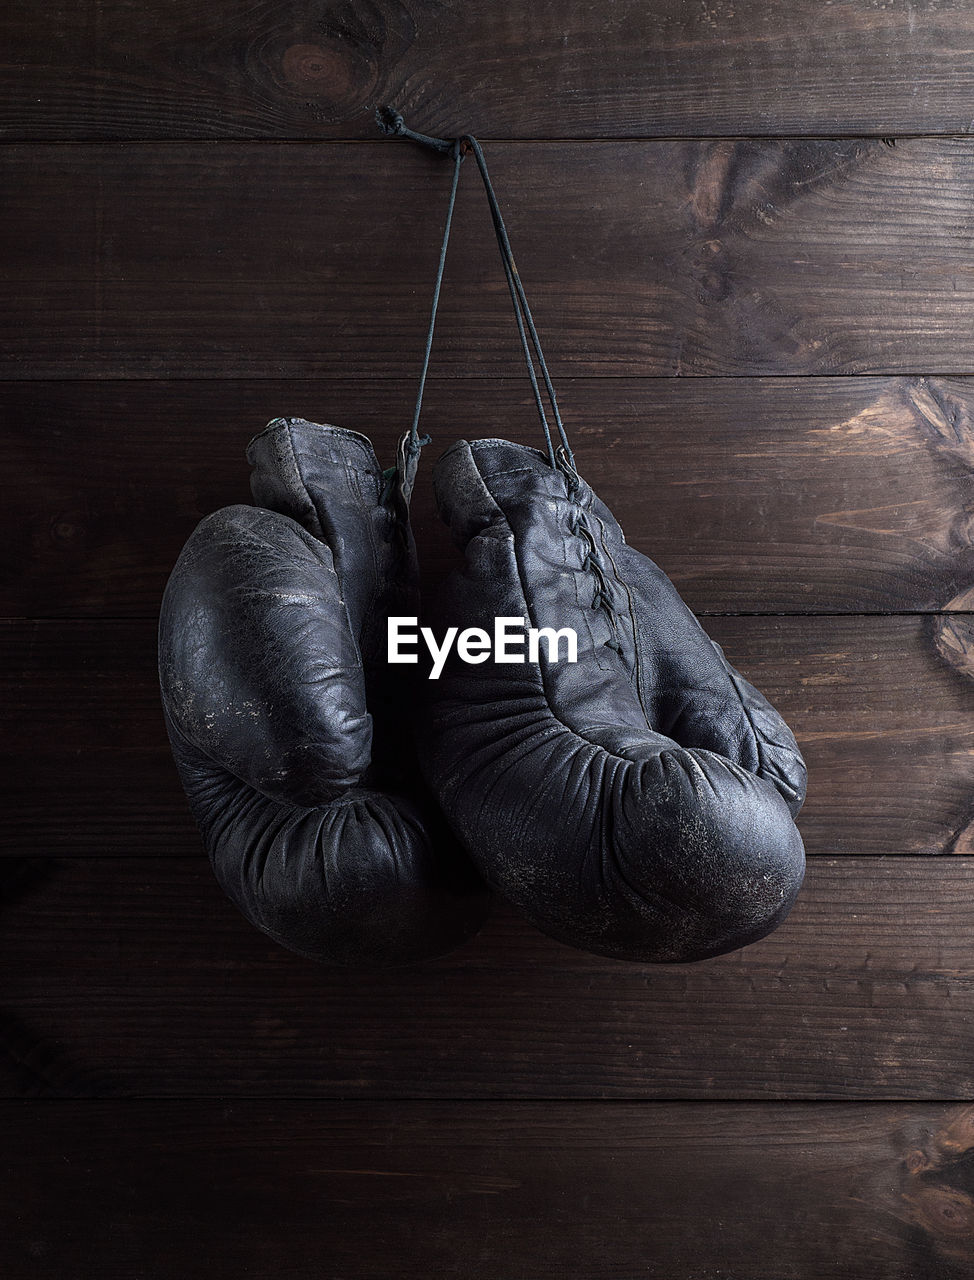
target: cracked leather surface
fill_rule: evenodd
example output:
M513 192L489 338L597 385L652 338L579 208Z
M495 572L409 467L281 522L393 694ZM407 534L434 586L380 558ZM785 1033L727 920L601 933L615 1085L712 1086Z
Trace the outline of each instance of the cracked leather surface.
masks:
M458 441L433 468L437 503L465 558L441 589L433 622L438 634L448 626L492 628L495 616L524 617L532 627L575 628L579 643L577 664L548 661L544 646L538 663L466 665L452 654L440 680L429 685L421 733L426 774L450 823L487 880L547 934L583 949L623 959L673 962L700 959L745 945L767 934L787 915L802 882L805 853L794 821L805 795L806 770L790 730L765 698L731 667L658 567L628 545L611 513L566 462L556 471L538 451L500 440Z
M408 728L413 712L414 682L385 663L386 616L417 612L418 581L407 507L416 464L401 445L397 483L387 486L369 441L355 432L296 419L278 419L252 441L248 450L255 506L228 506L203 520L184 547L164 593L159 632L160 683L174 759L218 881L246 917L278 943L322 963L372 966L413 961L451 949L476 932L486 912L486 891L445 827L416 772Z

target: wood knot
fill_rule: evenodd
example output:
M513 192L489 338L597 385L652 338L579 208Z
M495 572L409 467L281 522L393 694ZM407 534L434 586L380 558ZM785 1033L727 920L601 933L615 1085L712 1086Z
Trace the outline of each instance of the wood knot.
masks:
M84 541L86 532L84 523L77 513L69 511L56 514L50 521L49 526L51 541L56 545L62 547L73 547Z
M287 91L306 100L316 112L332 120L363 108L377 78L377 65L363 50L341 40L324 37L315 43L296 43L283 50L280 61L281 80Z
M974 1237L974 1200L962 1190L951 1187L931 1185L917 1190L907 1197L917 1224L937 1239L959 1240Z
M934 645L939 656L960 674L969 679L974 678L974 620L965 613L951 611L957 608L957 596L948 607L949 611L939 615L934 615L931 621ZM963 593L968 600L970 591Z

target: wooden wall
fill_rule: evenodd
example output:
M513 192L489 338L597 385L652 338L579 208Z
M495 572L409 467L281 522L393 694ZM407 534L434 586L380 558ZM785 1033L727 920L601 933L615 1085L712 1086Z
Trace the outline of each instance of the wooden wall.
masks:
M160 0L142 7L119 0L7 0L0 15L2 472L3 855L0 865L0 1180L5 1208L0 1271L19 1277L159 1277L760 1280L952 1280L974 1271L974 509L974 7L959 0L610 0L466 0ZM387 460L411 410L450 172L441 158L376 132L372 110L393 102L415 129L481 136L583 471L639 546L664 567L734 661L783 709L810 763L807 888L786 927L743 952L698 965L655 968L596 959L542 938L500 903L480 937L449 958L391 975L328 973L282 951L247 926L216 888L185 806L164 737L154 671L155 615L168 569L198 518L248 494L244 444L273 414L296 413L366 431ZM461 435L537 436L480 185L465 165L425 414L437 450ZM416 521L429 581L450 559L422 479Z

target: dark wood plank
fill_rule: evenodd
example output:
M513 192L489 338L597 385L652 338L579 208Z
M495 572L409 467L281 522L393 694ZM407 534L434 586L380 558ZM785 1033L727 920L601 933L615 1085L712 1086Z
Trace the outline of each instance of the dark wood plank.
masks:
M370 4L218 2L204 8L177 0L137 8L117 0L93 0L81 7L59 0L40 8L26 0L7 0L0 29L5 55L0 87L0 127L7 138L372 137L371 106L399 102L416 128L454 133L461 129L507 137L744 133L967 132L971 125L973 18L963 0L879 5L862 0L822 6L759 0L693 4L672 0L593 7L578 0L526 7L511 0L481 0L448 6L429 0L374 0Z
M802 895L790 919L775 934L741 952L697 965L654 967L600 959L547 940L501 905L478 938L449 957L397 972L323 971L257 934L224 898L206 865L195 859L74 859L20 867L1 908L0 953L4 983L0 1029L0 1092L7 1096L199 1096L501 1098L968 1099L972 1089L974 858L813 860Z
M974 1262L969 1223L974 1216L971 1109L934 1106L732 1106L543 1104L333 1105L182 1102L118 1105L96 1103L0 1107L5 1136L0 1182L10 1215L0 1246L4 1274L56 1279L84 1273L112 1279L226 1276L422 1280L494 1280L498 1277L655 1277L678 1280L717 1276L765 1280L946 1280Z
M491 148L491 164L535 314L556 375L962 373L974 372L974 275L971 271L969 210L974 202L974 139L907 140L892 148L878 140L499 144ZM7 302L0 319L1 373L8 377L372 377L417 374L449 177L443 158L392 139L377 145L231 144L5 148L0 235L15 248L0 264ZM433 364L434 375L518 373L520 366L514 327L480 184L471 165L464 176Z
M974 381L966 379L568 379L561 398L581 470L616 513L631 543L662 564L697 612L865 612L949 610L974 580L974 549L969 532L970 473L974 460ZM179 548L198 519L221 505L249 499L245 443L269 418L283 411L338 423L371 435L383 464L391 460L415 393L414 380L335 380L331 382L0 382L0 413L6 425L0 456L9 494L0 514L0 614L32 617L153 615ZM432 510L429 465L454 438L502 434L529 444L541 440L526 379L434 381L424 400L424 425L434 436L414 497L414 518L423 565L432 581L453 561L448 536Z
M938 854L967 848L974 839L971 823L974 792L974 654L970 618L932 617L752 617L707 619L708 629L732 659L781 709L798 736L810 768L810 791L801 824L810 855ZM155 668L154 623L5 623L0 673L5 719L2 750L4 827L0 847L7 854L191 853L200 850L172 764L162 722Z

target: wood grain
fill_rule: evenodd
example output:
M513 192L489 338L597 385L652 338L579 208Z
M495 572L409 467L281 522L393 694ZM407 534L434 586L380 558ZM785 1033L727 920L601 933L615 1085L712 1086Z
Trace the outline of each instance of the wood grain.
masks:
M494 144L489 155L520 268L555 375L962 374L974 371L974 271L970 250L974 201L974 139L916 139L899 142L841 140L544 143ZM448 183L448 164L413 144L390 140L376 145L247 144L6 147L0 233L13 248L0 265L7 303L0 317L0 375L8 377L416 377L425 329ZM472 167L464 174L433 362L434 377L521 373L514 325L479 182Z
M579 0L524 6L509 0L468 0L463 5L432 0L380 0L344 5L321 0L250 4L219 0L205 9L182 0L166 0L144 9L116 0L90 0L83 7L59 0L40 8L27 0L7 0L0 25L5 56L0 88L2 136L35 139L281 137L374 137L371 110L377 103L399 103L415 128L436 132L473 131L493 137L590 137L628 135L969 132L971 126L973 17L963 0L940 0L935 4L847 0L822 6L795 0L713 0L695 5L673 0L592 7Z
M5 500L0 512L0 688L3 710L0 864L1 1273L13 1277L187 1277L663 1280L963 1280L974 1272L974 1108L974 1054L974 534L974 327L974 7L959 0L718 0L517 5L508 0L157 1L11 0L0 8L0 237L0 406ZM165 578L190 527L215 506L247 498L243 444L269 416L295 411L367 432L386 459L412 408L449 177L442 159L377 134L371 112L388 101L425 132L481 134L584 474L702 614L709 630L794 723L810 766L807 885L789 922L755 947L698 966L626 966L549 942L500 903L480 936L454 955L398 973L328 973L290 955L251 929L218 890L189 817L164 736L155 675L154 617ZM537 435L481 188L471 163L463 175L425 412L438 449L460 435ZM418 538L430 584L451 561L424 479L415 503Z
M974 643L958 650L958 637L967 638L966 619L932 617L751 617L707 619L707 627L733 661L778 706L797 735L810 770L809 797L800 823L810 856L966 853L974 835ZM4 825L0 848L5 854L197 853L200 846L172 765L162 722L155 666L155 625L150 622L92 622L6 623L0 630L0 690L5 711L2 747Z
M969 1230L974 1182L962 1151L930 1172L917 1172L915 1159L970 1127L970 1110L930 1105L748 1107L657 1104L275 1104L235 1102L221 1106L189 1101L178 1103L1 1106L5 1139L0 1181L11 1218L0 1243L4 1273L55 1279L78 1274L78 1259L107 1280L246 1275L257 1280L304 1277L494 1280L498 1277L654 1277L676 1280L723 1276L768 1280L946 1280L974 1261Z
M655 967L600 959L546 939L500 904L479 938L448 957L404 970L370 973L323 970L292 955L256 932L223 897L208 867L198 858L47 860L29 880L20 869L1 910L0 961L5 978L0 1023L0 1092L7 1096L214 1096L448 1098L970 1099L974 1083L971 1049L974 859L813 860L796 909L778 932L741 952L696 965Z
M580 469L614 510L631 543L659 562L697 612L827 613L971 610L966 593L974 583L974 543L969 530L974 442L974 381L967 379L566 379L560 390ZM271 417L285 412L337 423L371 435L383 465L391 460L415 393L414 380L335 380L328 382L0 382L0 414L6 423L0 457L9 492L0 513L0 614L35 617L154 616L169 572L188 533L204 515L227 503L249 500L245 442ZM541 440L526 379L432 381L424 400L424 425L433 435L414 498L413 513L422 563L431 583L453 562L446 531L433 512L429 471L434 458L458 436L503 435L531 445Z

